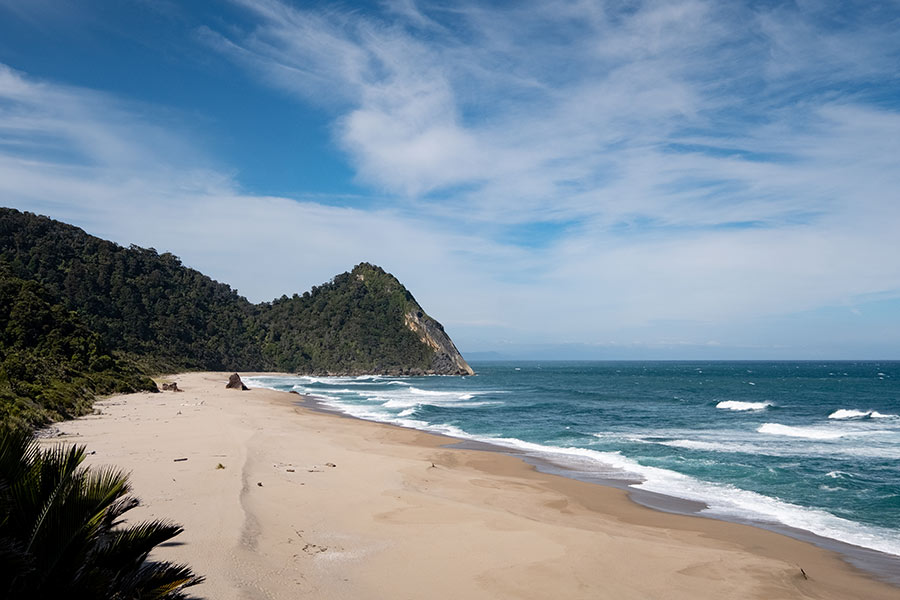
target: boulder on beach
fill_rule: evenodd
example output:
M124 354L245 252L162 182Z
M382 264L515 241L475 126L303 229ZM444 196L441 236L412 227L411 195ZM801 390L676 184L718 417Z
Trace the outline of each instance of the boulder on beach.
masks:
M249 388L245 385L243 383L240 377L237 373L233 373L229 378L226 388L227 389L248 390Z

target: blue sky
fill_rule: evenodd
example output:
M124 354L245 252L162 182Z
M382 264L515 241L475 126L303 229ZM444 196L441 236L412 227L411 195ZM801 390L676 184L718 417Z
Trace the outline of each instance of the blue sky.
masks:
M900 358L900 5L896 2L543 1L539 2L290 2L286 0L159 1L145 0L0 0L0 203L73 223L100 237L167 250L257 302L308 288L365 260L394 272L445 327L463 351L546 358Z

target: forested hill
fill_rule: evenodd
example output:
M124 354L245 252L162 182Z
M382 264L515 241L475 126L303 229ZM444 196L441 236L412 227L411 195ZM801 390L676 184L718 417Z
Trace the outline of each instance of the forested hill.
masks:
M307 292L260 305L253 323L262 336L262 353L267 367L283 371L318 374L441 374L464 375L473 373L439 323L427 315L409 292L394 276L371 264L361 263L350 272L335 276L332 281Z
M114 356L98 334L89 330L76 315L54 301L53 295L35 281L25 281L5 274L0 270L0 384L0 434L4 426L22 427L77 416L88 411L95 395L156 389L155 383L132 362L124 358Z
M77 364L77 376L107 380L112 372L130 373L132 389L146 388L145 374L189 369L262 371L277 370L308 374L472 374L439 323L430 318L398 280L375 265L364 263L307 292L259 304L250 303L233 289L181 264L177 256L135 246L126 247L89 235L78 228L45 217L0 207L0 280L8 300L0 303L0 320L9 331L30 332L13 345L10 336L0 337L0 399L8 408L10 397L26 398L37 407L45 402L34 394L54 381L64 382L76 376L60 372L32 379L37 383L26 391L14 366L29 353L53 355L44 345L49 330L64 338L73 326L95 346L92 356L107 356L112 362L86 360ZM23 306L37 299L48 316L40 332ZM73 402L70 409L53 411L52 419L78 413L83 403ZM85 393L105 393L109 385L84 385ZM24 289L28 302L20 301Z
M81 229L43 217L10 209L0 209L0 270L20 279L40 283L53 301L74 312L89 329L99 334L108 346L136 358L150 371L172 371L182 369L263 369L263 363L250 321L256 308L227 285L218 283L197 271L183 266L175 255L135 246L125 247L87 234Z

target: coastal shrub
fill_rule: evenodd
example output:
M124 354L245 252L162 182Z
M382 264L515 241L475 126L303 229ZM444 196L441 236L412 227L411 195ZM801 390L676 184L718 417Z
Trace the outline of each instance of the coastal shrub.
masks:
M190 370L287 371L304 374L422 374L434 367L435 351L405 324L409 313L426 316L411 294L393 275L365 262L302 294L253 305L230 287L185 266L174 255L136 246L125 247L87 234L81 229L36 214L0 207L0 423L10 426L33 426L86 413L97 395L156 389L149 374Z
M140 368L126 359L112 356L100 336L86 327L77 315L54 303L51 294L37 282L12 277L0 270L0 324L0 364L0 421L8 427L34 427L56 420L73 417L89 412L94 396L135 391L154 391L156 387L152 380L141 372Z
M139 503L132 495L127 475L113 468L84 467L85 448L80 446L40 449L27 432L8 432L0 434L0 597L38 600L63 598L176 600L189 598L184 590L203 581L188 566L149 560L150 551L182 532L181 526L158 520L123 526L122 517Z
M252 304L231 288L181 264L177 257L151 248L126 247L91 236L80 229L38 215L0 207L0 273L35 285L30 289L50 303L59 314L77 313L78 320L106 346L148 374L186 370L277 370L311 374L428 371L435 353L404 323L406 313L422 311L410 293L394 276L366 262L301 295L284 296L271 302ZM15 325L11 330L25 346L34 343L35 331L29 332L20 325L48 317L26 301L10 315ZM111 368L103 360L104 352L87 352L87 363L78 369L100 371ZM57 336L55 344L65 345L65 336Z

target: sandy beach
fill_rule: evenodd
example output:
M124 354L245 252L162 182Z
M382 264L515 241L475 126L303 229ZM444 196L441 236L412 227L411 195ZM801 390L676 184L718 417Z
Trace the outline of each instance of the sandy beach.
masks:
M171 377L184 392L117 396L95 403L96 414L55 426L61 435L43 441L86 444L92 464L116 465L132 472L133 488L143 505L131 513L133 519L166 518L182 524L186 531L156 553L158 557L190 564L207 582L190 590L196 595L213 599L352 598L356 599L639 598L748 598L900 599L900 588L882 583L850 566L835 553L762 529L696 517L669 514L638 506L623 491L538 472L520 459L500 453L446 448L457 440L386 425L355 420L296 406L297 396L266 390L225 390L228 373L192 373Z

